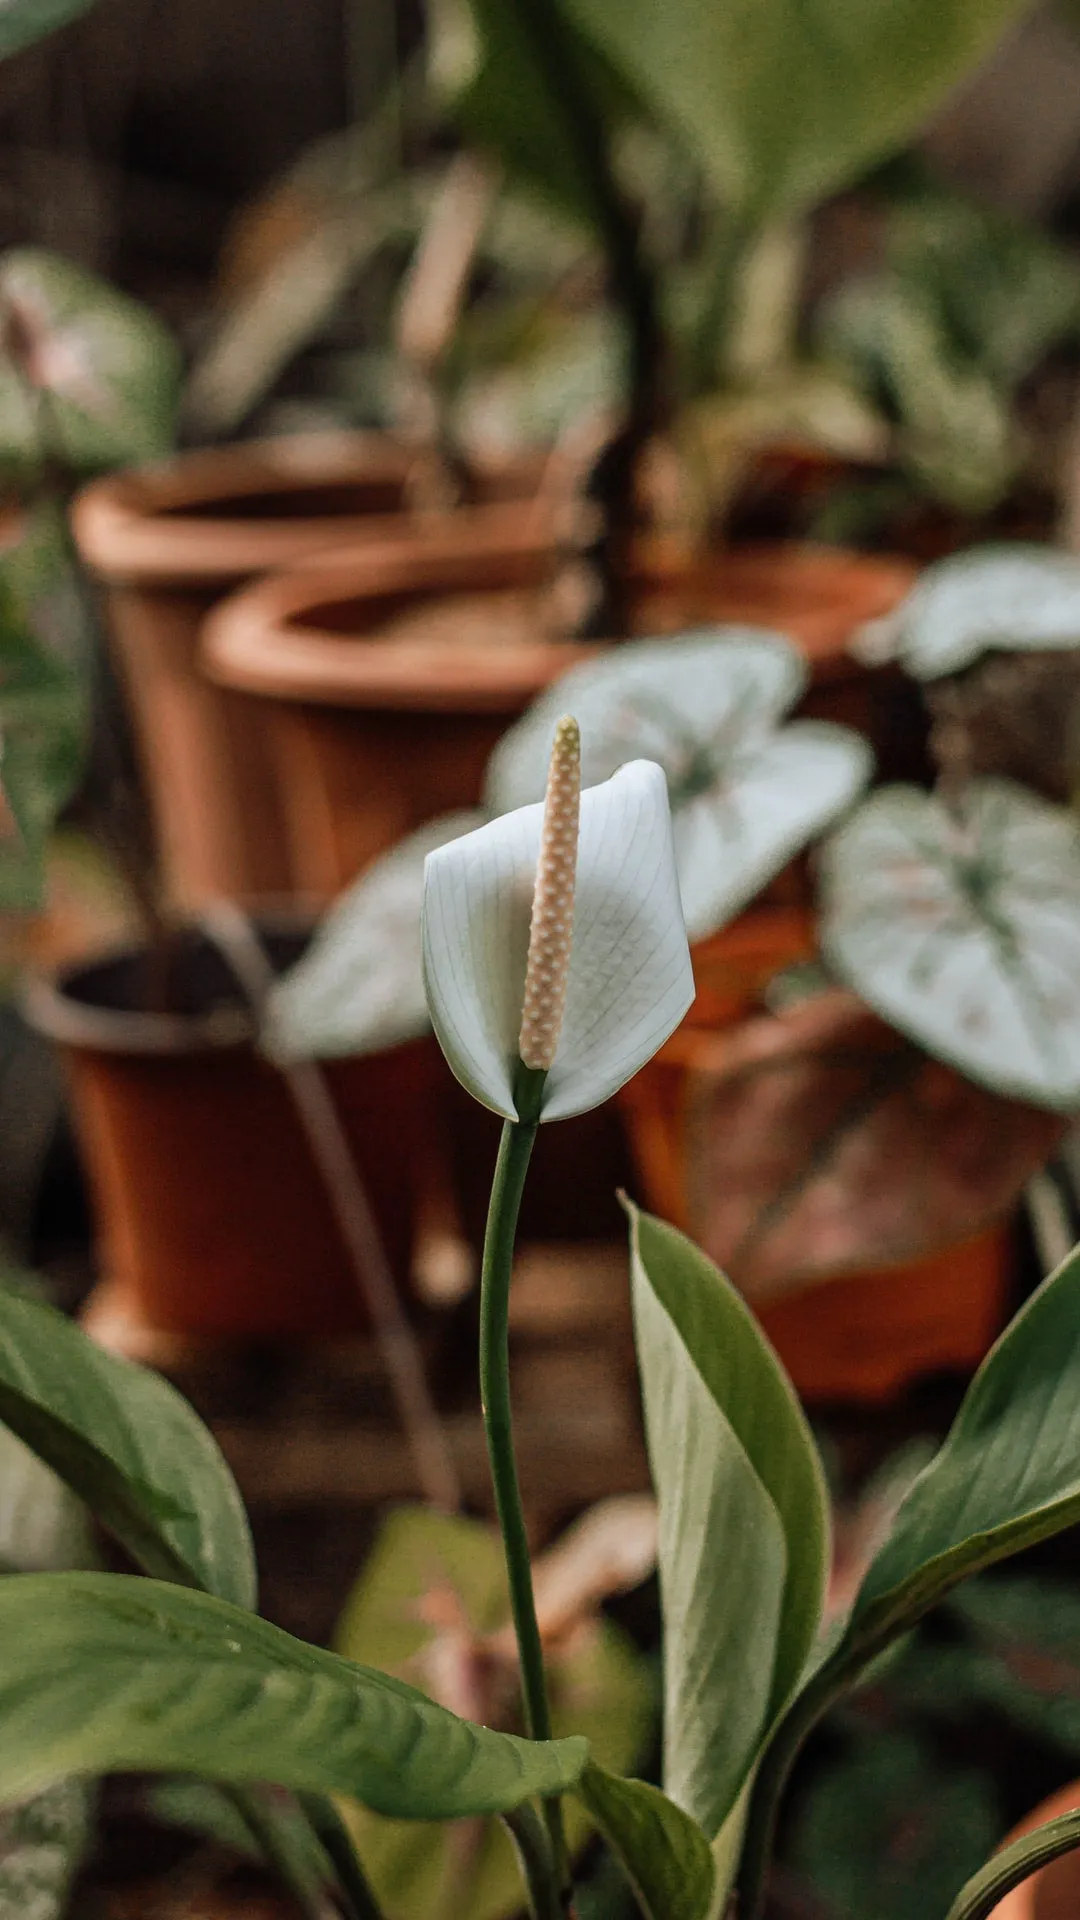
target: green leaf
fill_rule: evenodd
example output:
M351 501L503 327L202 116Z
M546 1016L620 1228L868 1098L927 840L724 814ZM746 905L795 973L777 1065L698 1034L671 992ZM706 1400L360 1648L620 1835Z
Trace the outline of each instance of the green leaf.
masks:
M488 765L486 803L497 814L543 798L551 737L559 716L572 711L581 728L583 785L605 781L626 761L642 757L659 763L666 774L683 915L691 941L704 938L732 919L793 856L852 802L871 775L872 753L858 734L830 723L806 721L779 728L776 723L802 692L807 672L795 648L781 636L750 627L731 626L692 632L671 639L627 643L561 677L504 736Z
M637 1780L621 1779L590 1762L574 1790L624 1867L646 1920L704 1920L710 1911L715 1877L711 1852L700 1827L658 1789Z
M1080 1104L1080 832L1072 816L1007 781L988 778L967 782L959 808L907 785L878 789L830 839L821 854L821 948L829 964L881 1017L981 1086L1055 1110L1072 1111Z
M1080 1259L1078 1249L1043 1283L999 1339L974 1378L944 1445L902 1502L891 1532L862 1582L843 1638L829 1665L845 1666L903 1633L964 1577L1073 1524L1080 1516Z
M138 1771L190 1772L233 1784L269 1781L301 1791L347 1793L391 1817L437 1819L510 1810L532 1795L561 1793L574 1785L588 1756L584 1739L537 1744L463 1721L397 1680L306 1644L221 1599L160 1582L109 1574L16 1575L0 1582L0 1801L25 1796L69 1774Z
M0 60L7 57L90 10L95 0L0 0Z
M482 145L498 153L512 173L541 193L551 204L589 228L603 233L606 209L597 195L596 169L587 158L589 151L603 153L610 130L626 113L626 86L617 80L597 46L581 35L557 0L471 0L483 54L478 71L458 97L455 112L467 132Z
M31 1799L0 1810L0 1920L59 1920L67 1912L70 1887L92 1840L93 1785L83 1780L65 1778Z
M952 85L990 49L1010 20L1026 9L1026 0L879 0L871 7L862 0L681 0L675 9L644 0L567 0L567 11L699 161L726 204L759 215L808 207L905 142Z
M391 1047L430 1031L421 966L420 925L424 864L428 852L483 825L486 815L476 809L441 816L407 837L369 867L338 898L320 921L315 937L299 962L276 980L268 996L260 1039L264 1049L273 1059L351 1057Z
M0 464L37 474L43 466L64 468L73 475L87 474L127 461L147 460L168 452L173 441L181 368L179 351L164 325L147 309L61 257L36 248L11 249L0 260L0 330L8 343L6 364L0 362Z
M157 1375L103 1352L58 1312L7 1285L0 1287L0 1419L77 1494L147 1573L201 1588L244 1606L255 1606L256 1580L250 1536L240 1495L212 1436L181 1396Z
M949 1910L946 1920L988 1920L1007 1893L1054 1860L1080 1847L1080 1811L1064 1814L1024 1835L999 1851L965 1885Z
M491 1681L490 1698L481 1690L467 1709L459 1692L460 1710L485 1721L498 1705L506 1711L506 1675L487 1654L475 1657L481 1637L506 1629L509 1607L504 1554L496 1529L481 1522L419 1508L396 1510L384 1522L361 1577L348 1600L334 1645L348 1657L401 1676L426 1692ZM521 1909L521 1876L506 1834L497 1822L461 1826L390 1822L357 1807L346 1807L346 1819L381 1903L398 1920L430 1920L448 1883L468 1920L506 1920ZM584 1734L591 1752L605 1767L622 1772L638 1762L654 1712L654 1688L642 1658L610 1621L597 1618L548 1655L548 1682L555 1735ZM590 1822L580 1806L564 1807L568 1844L575 1855L588 1837Z
M649 1451L661 1512L660 1574L665 1623L665 1790L714 1839L739 1796L767 1732L799 1683L820 1622L828 1554L827 1501L819 1459L793 1390L744 1302L717 1269L682 1234L630 1205L632 1290Z

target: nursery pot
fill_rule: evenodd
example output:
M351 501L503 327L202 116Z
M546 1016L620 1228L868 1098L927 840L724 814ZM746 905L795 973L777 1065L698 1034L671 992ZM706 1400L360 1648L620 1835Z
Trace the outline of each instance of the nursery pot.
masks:
M145 950L124 950L29 986L28 1015L60 1048L95 1207L101 1279L86 1308L86 1325L104 1343L135 1357L158 1360L183 1343L251 1338L311 1340L363 1334L368 1316L312 1153L281 1076L255 1051L251 1020L223 958L209 940L193 930L179 937L170 966L170 1013L145 1012L152 971ZM406 1288L425 1163L422 1145L435 1043L422 1041L325 1070L395 1278ZM304 950L306 931L265 929L264 946L275 965L287 965Z
M477 504L440 514L409 511L409 488L417 454L387 435L319 434L193 452L153 467L114 475L88 486L75 503L72 523L81 554L106 591L109 627L129 697L158 833L166 886L173 902L190 908L222 895L250 904L291 890L293 882L275 767L266 737L263 707L240 692L209 684L196 671L197 635L204 614L224 593L270 568L299 564L329 546L455 554L533 551L548 544L533 461L479 475Z
M550 554L536 549L488 556L362 554L274 576L232 596L209 617L202 635L206 675L234 694L264 699L273 715L297 883L319 899L329 898L405 832L443 810L477 803L487 760L500 735L544 687L606 643L585 646L559 636L551 621ZM856 627L894 607L912 581L906 564L809 549L764 549L694 561L651 542L639 554L635 627L640 633L664 633L711 621L742 621L785 631L804 649L813 675L805 710L853 721L880 736L874 691L880 682L846 655L846 642Z
M996 1200L1053 1146L1055 1118L1017 1107L1017 1141L992 1164L985 1194L964 1188L964 1158L955 1183L931 1190L917 1160L911 1187L933 1201L932 1230L909 1233L904 1226L904 1126L926 1129L940 1113L956 1133L968 1109L949 1106L958 1078L929 1060L917 1067L917 1098L900 1075L907 1057L898 1053L896 1094L870 1092L888 1086L893 1048L906 1045L849 996L834 992L816 1002L852 1002L855 1012L816 1059L809 1047L787 1046L785 1018L768 1015L762 996L779 969L812 957L813 929L809 914L758 905L693 953L698 995L685 1023L619 1094L644 1204L695 1238L742 1288L802 1397L810 1401L872 1404L887 1401L918 1377L945 1370L970 1371L983 1357L1007 1319L1013 1241L1006 1208ZM979 1125L989 1136L1000 1123L995 1098L972 1089ZM870 1093L868 1116L885 1115L882 1134L848 1135ZM834 1127L840 1128L835 1160L817 1160ZM882 1256L866 1262L868 1245Z
M993 1910L992 1920L1074 1920L1080 1909L1080 1852L1070 1851L1035 1873L1007 1894ZM1009 1841L1021 1838L1037 1827L1080 1808L1080 1780L1065 1787L1038 1806L1008 1837Z

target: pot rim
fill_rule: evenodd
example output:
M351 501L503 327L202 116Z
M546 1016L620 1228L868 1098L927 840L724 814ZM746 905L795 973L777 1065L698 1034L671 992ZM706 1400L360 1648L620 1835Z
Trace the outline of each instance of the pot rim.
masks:
M235 592L212 610L202 626L201 659L207 678L241 692L311 705L413 710L516 711L560 675L615 643L543 639L498 646L411 639L386 645L376 629L356 638L303 624L303 612L329 600L386 596L422 587L438 594L491 592L497 583L474 580L485 559L521 560L551 547L543 540L524 539L516 549L478 534L421 550L415 542L401 541L364 553L327 552L303 566L282 568ZM639 545L637 570L645 586L714 585L719 564L724 587L735 602L780 573L815 604L786 626L762 603L760 621L749 611L712 615L716 624L760 625L789 635L818 679L841 677L845 671L863 674L836 636L845 619L828 602L832 579L858 582L862 604L852 611L849 629L900 601L917 571L903 558L863 554L809 543L756 543L697 558L671 539L647 538ZM710 625L706 616L687 625Z
M248 1007L227 1005L205 1013L156 1013L101 1006L77 994L79 983L102 968L127 961L147 951L145 942L120 940L49 973L30 973L22 981L17 999L28 1024L54 1043L75 1051L162 1057L232 1050L255 1043L257 1024ZM255 923L262 934L296 934L312 929L314 915L285 907L258 914ZM178 931L196 936L212 948L214 943L204 924L196 918L185 921Z
M227 498L236 501L275 490L317 494L328 487L371 482L404 489L418 450L387 433L331 431L283 436L185 452L169 460L124 470L89 483L72 503L72 524L81 553L96 575L108 585L199 585L240 580L278 565L298 565L342 546L373 547L388 539L401 545L447 544L463 523L493 544L528 537L535 545L550 544L550 510L538 494L540 463L524 455L517 461L477 463L479 473L520 481L521 495L432 514L411 511L404 505L330 518L325 513L246 521L199 510Z

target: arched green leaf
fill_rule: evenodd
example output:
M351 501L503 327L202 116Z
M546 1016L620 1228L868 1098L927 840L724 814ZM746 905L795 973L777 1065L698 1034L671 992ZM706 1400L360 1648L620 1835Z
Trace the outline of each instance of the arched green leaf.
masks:
M184 1399L158 1375L103 1352L60 1313L8 1284L0 1287L0 1420L72 1489L147 1573L201 1588L244 1606L255 1606L256 1578L249 1530L239 1492L214 1439Z
M591 1763L585 1768L574 1794L583 1802L623 1867L646 1920L705 1920L710 1912L716 1875L709 1846L697 1824L655 1787L634 1779L622 1779Z
M95 0L0 0L0 60L5 58L61 27L89 10Z
M946 1920L989 1920L1006 1894L1055 1860L1080 1847L1080 1811L1065 1814L1023 1835L996 1853L964 1886L949 1910Z
M439 1819L511 1810L529 1797L563 1792L574 1785L588 1756L585 1740L535 1743L464 1722L400 1681L313 1647L212 1596L137 1577L103 1574L43 1574L0 1580L0 1802L21 1798L69 1775L130 1771L188 1772L236 1785L265 1780L301 1791L349 1794L389 1817Z

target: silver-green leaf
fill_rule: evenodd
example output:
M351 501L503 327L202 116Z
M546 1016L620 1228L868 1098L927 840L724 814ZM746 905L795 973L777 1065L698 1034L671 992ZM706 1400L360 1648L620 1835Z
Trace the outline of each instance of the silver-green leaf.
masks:
M831 839L821 855L821 948L834 971L886 1020L980 1085L1059 1111L1080 1108L1080 832L1072 816L1004 780L970 781L956 809L910 786L879 789Z
M1070 649L1080 647L1080 558L1044 547L1016 544L984 547L953 556L927 569L895 615L900 661L918 679L930 680L960 671L989 650Z

